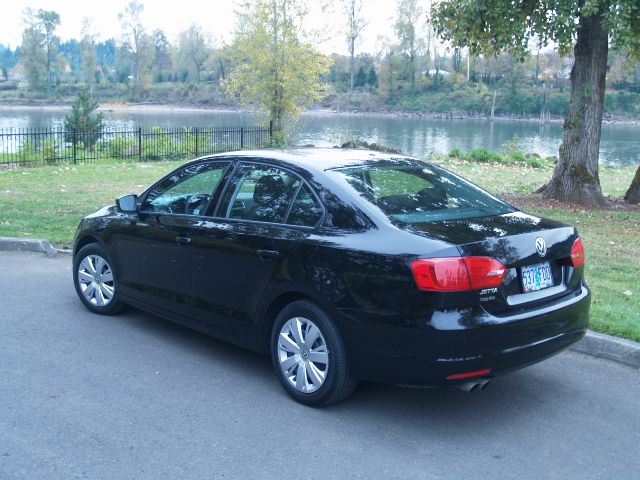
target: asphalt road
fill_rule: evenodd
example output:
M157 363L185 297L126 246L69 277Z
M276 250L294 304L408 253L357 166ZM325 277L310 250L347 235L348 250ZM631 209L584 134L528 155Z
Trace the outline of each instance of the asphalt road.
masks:
M319 411L293 403L280 387L267 359L132 309L111 319L89 313L76 298L71 279L70 257L0 252L0 479L259 479L442 479L481 478L554 479L640 479L640 370L575 353L564 353L545 362L499 379L483 391L471 394L448 389L414 389L364 383L348 401Z

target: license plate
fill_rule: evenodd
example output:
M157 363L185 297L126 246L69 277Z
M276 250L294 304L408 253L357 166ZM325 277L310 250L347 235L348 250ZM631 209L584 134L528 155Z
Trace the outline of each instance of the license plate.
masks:
M539 290L553 286L553 278L551 272L550 264L547 262L524 267L522 266L521 275L523 290L525 293Z

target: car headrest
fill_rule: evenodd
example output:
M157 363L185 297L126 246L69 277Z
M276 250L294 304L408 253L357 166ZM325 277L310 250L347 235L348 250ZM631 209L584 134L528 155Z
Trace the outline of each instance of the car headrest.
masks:
M285 185L283 179L278 175L265 175L258 180L254 190L253 199L256 204L263 206L268 205L272 203L285 192Z

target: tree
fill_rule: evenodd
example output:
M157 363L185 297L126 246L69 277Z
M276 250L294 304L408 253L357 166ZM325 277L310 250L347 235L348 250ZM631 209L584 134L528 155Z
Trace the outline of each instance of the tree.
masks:
M365 71L364 66L360 66L357 73L355 81L355 87L360 88L364 87L366 83L367 79L367 75Z
M153 57L154 51L151 38L146 34L141 18L144 6L136 0L132 0L118 16L123 29L123 33L122 46L124 50L130 57L132 68L131 68L134 81L134 89L136 94L139 94L142 78L149 72Z
M459 73L461 72L462 58L462 50L458 47L454 47L452 57L452 68L454 72Z
M212 52L211 39L199 26L192 24L187 30L180 33L178 37L178 46L179 56L185 64L192 68L195 72L195 77L198 84L200 81L200 75L207 60L210 56Z
M9 70L15 65L16 61L16 50L12 51L11 48L7 48L0 44L0 68L2 76L5 80L9 78Z
M54 11L50 11L39 9L37 13L37 17L40 22L44 35L44 44L46 51L46 60L47 82L49 92L51 89L53 81L52 61L55 57L59 43L59 38L55 34L55 29L60 23L60 17L58 13Z
M423 14L423 10L419 3L419 0L399 0L397 12L398 17L395 23L395 31L399 41L399 50L408 58L409 74L412 95L416 90L416 64L419 53L423 46L423 41L420 35L420 23Z
M375 67L372 65L368 73L367 79L367 83L370 87L374 89L378 87L378 78Z
M98 107L98 103L90 99L88 92L85 90L80 90L72 105L71 113L65 117L64 121L65 135L66 142L74 142L81 141L86 147L91 148L97 141L101 135L103 126L103 114L92 115Z
M533 37L540 44L556 43L563 54L574 48L574 63L571 73L571 94L569 107L564 124L563 137L555 170L551 180L539 190L545 197L592 206L607 204L601 190L598 169L598 162L609 44L616 48L627 47L631 55L640 56L640 5L637 0L559 0L555 2L532 0L513 2L509 0L443 0L436 8L435 22L438 33L455 45L470 47L472 53L496 54L504 50L523 58Z
M346 35L350 58L350 91L353 91L354 87L355 67L355 52L356 42L367 23L362 16L363 0L342 0L344 10L347 16L347 31Z
M640 165L639 165L631 184L624 197L624 200L630 203L640 203Z
M288 120L297 115L301 107L312 104L322 96L325 86L322 78L328 71L328 60L310 44L312 34L305 31L307 8L304 0L257 0L245 4L238 14L238 28L229 49L232 70L228 73L224 83L226 89L230 94L237 95L244 103L257 103L273 123L275 142L284 142L284 131Z
M101 80L107 80L114 81L114 69L117 59L117 47L114 39L109 39L105 41L97 43L95 47L97 56L98 71L101 76Z
M46 66L47 62L46 53L44 47L45 38L40 21L35 13L32 9L28 8L24 10L23 19L25 27L22 33L22 43L19 52L19 62L24 69L30 89L34 90L43 89L46 82L47 76Z
M153 66L159 71L169 71L172 67L171 50L171 46L164 33L161 29L155 29L152 35L154 50L154 55Z
M83 21L81 45L82 57L82 70L84 82L88 85L90 99L93 98L93 89L96 80L97 58L95 43L95 37L90 19L85 17Z

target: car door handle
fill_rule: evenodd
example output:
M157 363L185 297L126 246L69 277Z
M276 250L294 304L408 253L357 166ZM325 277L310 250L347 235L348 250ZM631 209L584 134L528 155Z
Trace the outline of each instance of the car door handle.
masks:
M275 258L279 256L279 252L278 251L270 250L258 250L257 252L260 259L262 260L266 260Z
M186 245L190 243L191 243L191 237L187 236L176 236L176 242L181 245Z

